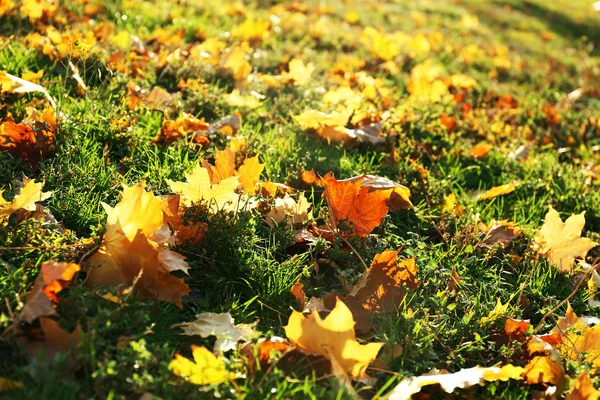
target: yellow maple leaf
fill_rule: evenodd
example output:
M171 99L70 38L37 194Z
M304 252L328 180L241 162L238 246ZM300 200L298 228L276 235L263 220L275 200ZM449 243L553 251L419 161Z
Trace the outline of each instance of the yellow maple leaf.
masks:
M589 250L599 244L588 238L580 237L585 223L584 211L578 215L573 214L563 223L558 212L551 207L544 218L544 224L541 229L537 231L534 239L535 243L535 249L544 256L563 273L572 270L576 258L585 258Z
M366 368L376 357L384 343L377 343L359 344L355 337L354 322L351 312L343 302L338 299L334 308L323 321L317 311L313 310L307 318L303 313L294 311L290 317L288 323L284 328L287 336L292 343L309 353L321 355L334 360L346 372L355 379L367 379Z
M191 383L198 385L219 384L224 382L229 379L235 379L235 374L227 372L224 361L214 355L205 347L191 345L194 362L178 354L175 355L175 359L171 361L168 367L176 375L183 377L188 378Z
M22 187L19 192L14 198L12 202L9 202L4 199L2 195L2 191L0 191L0 223L9 216L21 209L29 211L36 211L36 202L44 201L50 197L53 192L42 192L43 182L37 183L32 179L24 178Z
M163 202L152 193L144 190L145 186L143 182L131 187L125 185L122 195L122 200L114 208L102 203L108 215L104 239L100 248L88 261L91 266L85 283L88 286L133 284L147 296L155 296L164 301L173 301L181 308L181 297L187 294L190 290L183 280L170 274L171 271L180 270L187 273L188 265L180 254L165 247L174 243L174 238L168 226L164 223L163 210Z
M305 65L303 61L299 59L293 58L289 63L289 72L285 70L282 74L283 80L287 82L293 81L295 86L300 86L305 85L310 82L311 76L315 69L313 62Z
M246 80L252 71L252 65L245 59L246 55L246 51L243 47L239 46L231 50L223 67L232 71L233 76L236 81L242 81Z
M206 202L213 211L221 210L232 211L236 210L239 206L240 196L235 191L240 185L239 176L231 176L221 180L215 184L211 184L209 172L205 167L197 166L192 172L186 175L186 182L176 182L168 179L166 180L172 191L181 195L184 204L188 206L202 201Z

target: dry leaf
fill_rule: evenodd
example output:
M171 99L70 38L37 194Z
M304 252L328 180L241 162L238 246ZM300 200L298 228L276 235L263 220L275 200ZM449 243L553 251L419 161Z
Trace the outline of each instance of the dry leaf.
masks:
M2 92L13 93L19 93L17 94L27 93L40 92L47 98L51 105L53 109L57 108L55 100L51 97L49 93L41 86L32 82L19 78L8 73L4 71L0 71L0 87Z
M24 306L18 320L30 323L38 317L56 315L55 306L58 301L57 293L59 292L70 284L74 276L80 269L79 264L51 261L43 262L38 276L31 291L29 292Z
M299 59L293 58L289 63L289 72L285 70L282 74L282 78L284 82L293 82L295 86L303 86L309 83L311 79L311 76L315 69L313 62L305 65L303 61Z
M186 137L193 134L193 138L196 143L204 144L203 141L199 141L200 138L204 138L208 145L208 139L200 134L207 132L209 128L209 126L203 118L198 119L186 113L182 113L182 116L174 120L164 120L157 137L152 141L155 142L162 143L166 145L170 145L178 139Z
M413 290L419 285L416 278L417 268L413 258L403 260L398 262L397 251L385 251L375 256L370 267L361 277L348 296L340 298L351 311L355 322L355 330L360 333L366 333L372 329L372 320L373 314L392 311L401 303L405 295L404 284Z
M216 184L212 184L208 170L198 165L192 172L186 175L186 182L177 182L167 179L166 181L169 185L172 191L181 195L184 204L188 206L202 201L209 206L211 210L215 211L220 210L233 211L240 208L240 196L235 191L240 185L239 176L232 176L222 180Z
M330 173L323 178L323 183L325 187L325 198L329 206L336 226L343 222L349 225L351 232L360 236L366 236L376 227L380 225L388 211L387 201L388 197L386 191L376 191L370 192L368 187L361 187L363 178L348 182L337 181Z
M403 209L412 208L413 206L410 200L411 195L410 191L407 187L387 178L371 175L361 175L337 181L340 182L354 182L361 179L361 188L368 187L370 192L376 191L380 191L388 197L387 204L391 211L396 211Z
M246 59L246 51L242 46L238 46L231 50L223 66L225 68L230 70L233 76L234 80L239 81L245 81L248 77L252 71L252 66Z
M569 394L567 395L566 400L598 400L600 397L600 391L595 388L591 381L589 377L588 372L583 371L575 381L573 388Z
M462 369L455 373L439 373L435 370L430 374L406 379L401 382L386 396L386 400L409 400L414 394L419 393L424 386L439 384L444 391L451 394L456 388L466 389L476 385L483 385L487 382L502 381L506 381L510 379L521 380L521 375L525 372L523 368L509 364L501 367L483 367L477 366L472 368Z
M18 124L14 122L10 116L0 126L0 150L7 150L16 157L21 158L30 164L36 169L40 161L54 146L55 135L58 131L58 123L56 114L53 108L49 107L41 114L32 108L27 107L27 117Z
M470 155L475 158L481 158L487 155L491 149L492 147L491 145L487 144L479 144L474 146L468 150L469 155Z
M22 388L23 384L20 382L1 377L0 378L0 393L4 393L10 391Z
M490 247L499 244L502 246L506 246L516 238L523 231L515 223L505 220L499 221L493 220L487 225L481 224L480 229L485 235L482 241L482 244Z
M478 200L486 200L494 198L499 196L508 194L514 191L516 187L515 182L510 182L510 183L499 186L492 187L492 188L477 197Z
M56 321L49 318L43 317L39 318L41 330L43 334L43 340L24 339L25 349L29 357L42 364L49 365L54 361L57 355L66 353L77 346L80 342L81 338L81 329L78 325L73 332L69 333L62 329ZM72 367L73 360L69 363Z
M574 313L569 303L565 317L559 319L556 326L551 332L551 334L557 334L561 335L561 340L555 347L563 359L583 362L584 361L588 363L597 369L600 368L600 325L588 326Z
M16 194L11 202L6 201L2 196L2 191L0 191L0 223L2 222L12 214L22 209L28 211L36 211L36 202L44 201L50 197L53 192L42 192L43 182L37 183L32 179L24 178L22 187L17 195Z
M334 308L323 321L317 311L313 310L309 316L305 316L300 312L293 311L287 324L284 328L287 336L292 343L309 353L325 356L329 359L335 359L341 368L353 378L358 380L369 379L365 369L376 357L383 343L372 343L361 345L356 341L354 329L355 324L350 309L339 299Z
M544 224L541 229L537 231L534 239L537 252L545 257L562 272L567 272L572 270L576 258L585 258L589 250L599 244L590 239L581 237L581 235L585 222L584 212L577 215L573 214L563 223L558 212L551 207L544 218Z
M102 203L108 215L104 239L100 248L87 262L91 266L86 281L86 286L105 285L128 285L133 284L147 296L155 296L164 301L173 301L181 308L181 298L191 291L182 279L175 277L170 272L180 270L187 273L188 265L180 254L170 250L166 246L174 243L175 238L164 221L162 201L153 194L144 190L144 182L130 187L124 185L121 201L113 208L106 204Z
M311 209L312 205L305 197L303 193L299 193L297 203L287 192L283 198L276 198L274 205L266 216L266 220L269 225L274 226L274 224L279 224L285 221L289 224L303 223L312 219L313 218Z
M256 334L253 328L256 324L242 324L234 325L234 320L228 312L219 314L208 312L196 315L196 320L191 322L174 325L173 327L179 327L184 329L183 335L197 335L206 338L210 336L216 336L217 339L213 349L215 354L236 349L238 341L242 340L247 341L251 340Z
M303 289L304 285L298 281L291 287L291 292L294 298L298 310L303 311L307 301L306 296L306 295Z
M170 362L168 367L176 375L187 378L193 384L199 385L218 384L222 383L229 379L235 379L235 374L227 372L224 361L221 358L217 357L204 347L191 345L193 361L178 354L175 355L175 359Z

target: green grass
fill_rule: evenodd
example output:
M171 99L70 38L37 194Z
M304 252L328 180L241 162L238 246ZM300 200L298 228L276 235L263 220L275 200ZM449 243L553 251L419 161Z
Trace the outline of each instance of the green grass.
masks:
M369 370L374 385L353 384L361 397L382 396L405 376L422 375L434 368L455 371L477 365L490 366L517 360L522 348L517 342L498 349L492 337L508 317L530 320L533 326L573 292L577 278L561 274L530 247L550 205L564 218L586 210L585 236L600 242L600 180L589 180L580 170L600 163L599 36L600 13L591 12L591 1L440 1L326 2L330 14L316 16L318 1L306 1L308 23L290 26L282 19L280 29L255 46L258 53L250 59L254 73L277 75L293 57L313 62L316 68L308 85L271 88L257 78L244 86L204 60L183 57L166 62L161 57L178 49L189 51L201 35L234 45L238 39L229 35L246 17L225 15L215 2L103 2L94 26L76 18L69 25L57 18L32 24L19 10L0 17L0 69L19 77L25 71L45 70L41 83L57 101L62 118L52 151L36 166L0 150L0 191L10 201L24 176L40 181L54 194L44 204L59 223L10 217L0 230L0 376L23 383L20 389L0 393L0 399L140 398L146 392L160 398L348 398L352 395L334 379L275 367L218 385L201 388L174 376L167 366L177 352L190 357L190 344L211 347L215 340L181 335L172 325L192 321L200 312L230 312L238 324L259 321L257 328L265 336L282 336L294 303L290 288L300 279L308 297L343 292L340 278L353 285L376 254L388 249L400 249L400 258L415 256L420 284L395 311L377 316L374 341L401 345L403 352L384 369ZM410 187L414 209L390 213L368 239L349 238L353 251L342 241L294 247L293 229L271 229L257 210L212 214L202 207L191 209L189 217L210 226L200 243L183 243L175 248L190 264L189 293L180 309L172 304L129 295L121 306L101 297L115 288L85 288L82 273L61 296L57 320L68 331L79 325L83 332L81 344L47 366L28 358L17 318L43 262L53 259L79 262L91 248L80 243L101 243L107 217L101 203L117 204L123 186L143 181L157 196L171 193L166 179L179 181L203 160L213 161L216 151L226 149L229 138L216 134L205 149L184 139L165 147L152 142L165 119L178 117L182 111L212 122L235 111L223 98L235 87L265 95L262 105L254 110L242 108L243 122L238 135L247 139L249 155L258 154L265 167L261 178L305 190L318 218L328 216L319 186L308 190L300 181L300 171L313 169L320 175L332 171L338 179L364 174L384 176ZM382 121L388 142L382 146L348 148L301 129L291 116L313 108L333 110L321 103L322 89L337 88L341 78L330 70L344 54L364 60L363 73L381 81L380 94L372 103L382 114L389 99L392 117ZM82 57L53 58L25 39L29 33L46 34L42 22L55 25L59 31L90 32L101 24L139 37L126 67L151 53L167 52L135 72L118 72L110 63L111 55L132 49L101 39ZM463 119L463 109L453 99L415 104L403 117L397 107L408 103L407 85L412 67L429 59L442 67L444 76L463 73L477 80L477 87L465 93L463 103L472 105L472 117ZM390 74L358 39L367 25L387 34L400 30L411 36L442 34L443 38L426 53L408 57L404 48L395 60L399 72ZM165 111L141 104L135 111L127 108L127 84L131 81L149 91L154 85L176 93L179 79L200 78L203 87L183 92L173 109ZM524 233L507 248L483 248L477 221L513 220ZM452 397L528 399L531 387L509 380L446 395ZM22 121L28 107L45 108L43 96L4 94L0 117ZM264 20L277 11L284 20L290 11L270 10L276 1L247 1L247 14ZM476 193L510 182L518 182L515 192L487 201L476 201ZM171 32L184 29L184 39L176 45L160 45L151 35L159 26ZM569 299L577 315L599 315L588 306L585 287ZM458 216L442 212L444 196L454 193L465 212ZM488 325L478 322L494 309L497 300L509 305L507 313ZM67 62L75 62L89 91L80 95ZM510 69L494 67L494 52L507 45ZM244 371L244 356L238 351L227 354L229 370ZM493 145L488 155L474 159L467 151L480 141ZM461 51L473 44L482 52L469 63L461 59ZM522 160L511 159L508 153L527 143L530 155ZM544 322L539 332L548 332L565 310L564 306ZM345 13L358 9L361 19L356 27L342 22ZM496 107L498 98L511 95L518 103L514 109ZM464 281L454 293L447 288L453 269ZM465 15L476 15L480 25L466 30L460 20ZM458 118L452 132L441 126L442 113ZM319 20L329 26L320 39L309 34ZM552 124L543 110L554 104L561 120ZM565 101L568 94L579 88L590 90L571 104ZM83 15L82 4L62 2L74 15ZM442 395L438 387L422 389L436 399ZM573 378L583 366L573 364L566 369ZM82 39L69 44L73 51L86 46ZM591 250L588 261L598 262L599 249ZM130 126L120 130L115 121L130 121Z

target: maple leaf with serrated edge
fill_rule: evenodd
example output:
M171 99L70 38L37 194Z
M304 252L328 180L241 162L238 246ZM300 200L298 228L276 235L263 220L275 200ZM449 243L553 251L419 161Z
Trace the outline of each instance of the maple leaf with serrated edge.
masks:
M341 298L351 311L356 324L355 329L359 332L367 332L371 330L373 314L391 310L401 302L405 295L405 285L411 288L417 287L418 283L416 278L417 268L413 258L405 259L398 263L397 252L388 250L376 255L370 267L361 277L348 296Z
M330 207L336 227L340 222L344 221L352 228L352 232L360 236L367 236L373 229L381 224L389 209L386 203L389 196L385 191L369 191L369 187L361 187L362 178L356 180L351 182L345 182L337 181L331 174L327 174L322 180L325 187L325 198Z
M176 182L168 179L166 180L173 192L181 195L184 204L187 206L203 201L209 206L212 211L222 210L233 211L239 208L240 195L234 191L240 186L239 176L232 176L222 180L215 184L211 184L209 172L205 167L197 166L192 172L186 175L186 182Z
M42 192L43 182L37 183L34 180L26 178L23 181L23 186L14 198L12 202L9 202L4 199L2 195L2 191L0 191L0 222L7 218L12 214L22 209L29 211L35 211L37 202L43 201L49 198L53 192Z
M131 187L124 185L122 200L114 208L102 203L108 215L104 239L98 251L89 258L88 263L91 267L85 282L87 286L106 285L119 285L134 284L145 296L154 296L163 301L173 301L181 308L181 298L189 293L190 289L181 278L174 277L170 272L180 270L186 273L189 267L182 256L166 247L174 243L175 239L168 226L164 223L163 202L152 193L144 190L145 185L143 182Z
M353 378L358 380L369 379L365 369L376 357L384 343L377 343L359 344L356 339L354 328L355 323L351 312L343 302L338 299L334 308L323 321L317 311L313 310L310 315L306 316L300 312L293 311L284 329L289 340L294 344L309 353L322 355L330 359L334 359L341 368Z
M562 272L567 272L572 270L576 258L585 258L589 250L599 244L588 238L580 237L585 223L585 211L577 215L572 214L564 223L557 211L550 207L545 217L543 226L536 234L534 239L537 252L545 257Z

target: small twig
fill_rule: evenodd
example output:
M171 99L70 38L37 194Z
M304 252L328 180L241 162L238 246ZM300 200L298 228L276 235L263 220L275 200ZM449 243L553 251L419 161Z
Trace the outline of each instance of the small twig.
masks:
M534 330L534 333L537 333L542 326L547 317L551 316L555 312L572 298L576 294L578 290L589 275L590 275L594 268L589 268L581 277L579 281L573 291L563 300L544 315Z
M369 370L386 373L387 374L398 376L404 376L403 374L387 370L370 366L366 368Z
M96 243L77 243L75 244L64 244L50 245L28 246L3 247L0 247L0 251L23 250L41 249L43 250L47 249L51 249L63 247L83 247L92 246Z
M288 316L284 314L270 306L266 304L259 300L257 300L258 303L263 306L277 313L285 318L288 318Z

